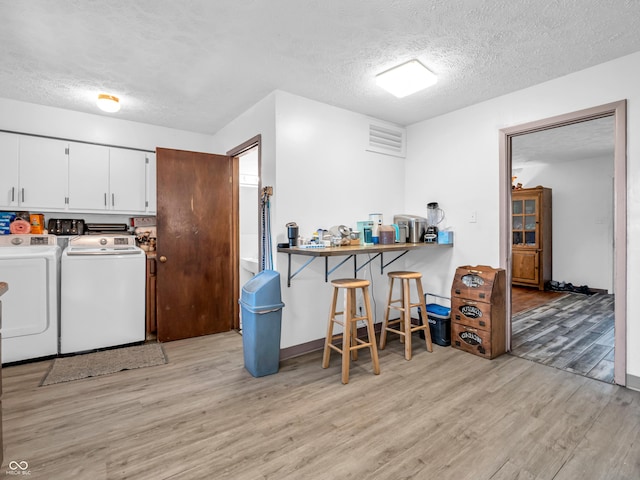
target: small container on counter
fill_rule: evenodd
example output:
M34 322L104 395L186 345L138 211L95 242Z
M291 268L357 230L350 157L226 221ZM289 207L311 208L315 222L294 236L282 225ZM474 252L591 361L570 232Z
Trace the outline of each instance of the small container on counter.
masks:
M379 243L385 245L394 244L395 242L396 231L392 226L386 225L380 225L378 228Z

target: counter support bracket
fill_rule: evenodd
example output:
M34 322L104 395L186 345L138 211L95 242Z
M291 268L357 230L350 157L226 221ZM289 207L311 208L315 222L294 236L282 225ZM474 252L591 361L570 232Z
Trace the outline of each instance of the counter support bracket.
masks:
M371 258L364 263L359 267L357 267L357 260L355 255L353 256L354 258L354 277L357 277L357 273L366 266L373 261L379 256L381 255L381 253L377 253Z
M287 286L290 287L291 285L291 280L310 264L312 262L319 257L312 257L299 268L292 275L291 272L291 255L289 252L288 257L288 279ZM326 278L326 273L325 276Z
M328 270L328 257L325 257L325 282L328 282L328 276L341 266L346 262L352 257L356 258L355 257L355 255L349 255L330 270Z
M408 253L408 250L405 250L405 251L390 261L388 263L384 264L383 254L381 251L380 253L381 263L380 261L381 267L381 276L383 273L385 268L400 258Z

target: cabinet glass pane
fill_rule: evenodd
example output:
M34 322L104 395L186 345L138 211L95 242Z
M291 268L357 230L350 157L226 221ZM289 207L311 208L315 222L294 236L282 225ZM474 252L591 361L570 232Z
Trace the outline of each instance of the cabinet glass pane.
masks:
M525 205L525 213L528 214L535 214L536 212L536 200L531 199L533 200L526 200L524 201Z
M523 217L521 216L516 216L512 217L513 222L512 229L515 230L523 230Z
M524 229L527 230L535 230L536 228L536 216L526 216L524 217L525 221L524 223L525 225Z
M536 232L534 231L532 232L525 232L525 244L528 245L535 245L536 243Z
M515 214L522 214L523 212L523 201L521 200L516 200L512 201L512 213Z
M518 245L522 244L523 240L523 236L522 232L513 232L513 243L514 245Z

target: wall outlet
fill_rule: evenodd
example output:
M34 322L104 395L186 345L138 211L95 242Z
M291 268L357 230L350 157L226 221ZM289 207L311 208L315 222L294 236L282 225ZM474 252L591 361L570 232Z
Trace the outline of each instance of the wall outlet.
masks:
M469 223L476 223L477 221L477 211L473 210L475 211L471 211L469 218Z

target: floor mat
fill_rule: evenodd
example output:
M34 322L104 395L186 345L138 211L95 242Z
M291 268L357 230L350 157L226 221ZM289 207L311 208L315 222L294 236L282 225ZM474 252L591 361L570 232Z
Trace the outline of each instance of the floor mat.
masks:
M167 360L161 345L156 342L142 345L112 349L91 353L53 359L51 367L41 382L40 386L48 385L115 373L121 371L166 364Z

